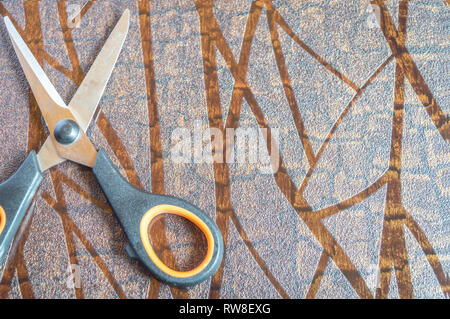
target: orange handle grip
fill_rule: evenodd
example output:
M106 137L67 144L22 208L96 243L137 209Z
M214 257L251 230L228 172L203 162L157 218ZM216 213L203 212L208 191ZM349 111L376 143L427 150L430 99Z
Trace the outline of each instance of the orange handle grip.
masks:
M5 226L6 222L6 215L4 210L2 206L0 204L0 234L1 234Z
M145 213L140 223L140 234L143 245L148 256L158 268L168 275L177 278L185 278L194 276L202 272L211 261L214 249L214 238L211 231L204 221L199 218L198 216L186 209L173 205L161 204L153 207ZM148 234L148 228L152 220L158 216L166 213L180 216L187 219L193 223L202 231L206 238L207 242L207 251L204 260L194 269L187 271L178 271L170 268L163 263L156 254L150 242Z

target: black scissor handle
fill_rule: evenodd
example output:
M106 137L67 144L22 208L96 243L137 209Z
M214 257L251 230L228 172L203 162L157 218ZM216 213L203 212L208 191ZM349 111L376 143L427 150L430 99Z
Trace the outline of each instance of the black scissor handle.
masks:
M17 171L8 179L0 185L0 265L4 258L29 206L42 180L42 175L35 151L32 150Z
M129 240L128 253L136 257L143 262L155 277L164 282L174 286L190 286L200 283L213 275L221 263L223 255L223 240L220 230L211 218L199 208L182 199L171 196L152 194L138 189L129 183L120 173L104 151L100 148L93 169L94 174L99 182L109 202L117 216ZM155 217L164 213L179 215L193 222L205 235L208 245L206 256L202 263L197 267L191 270L182 272L174 270L166 266L157 256L153 250L148 235L148 226Z

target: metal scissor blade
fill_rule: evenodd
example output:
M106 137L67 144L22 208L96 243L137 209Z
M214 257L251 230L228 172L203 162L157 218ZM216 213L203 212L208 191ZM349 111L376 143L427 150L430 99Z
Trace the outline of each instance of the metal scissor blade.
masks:
M4 20L6 27L12 42L13 46L18 57L23 70L29 83L37 102L41 106L49 103L53 105L55 104L61 107L67 107L62 99L35 58L32 53L19 34L8 17L5 17Z
M80 86L69 104L69 107L74 115L78 120L80 126L85 132L88 127L104 91L115 65L129 29L130 11L126 9L110 35Z
M130 10L126 9L98 55L77 91L73 97L69 104L69 108L75 116L80 127L85 131L87 130L106 86L119 55L128 32L129 26ZM56 153L56 149L50 136L43 145L37 156L42 170L45 170L61 163L66 160Z
M76 143L74 140L70 145L64 145L57 143L54 134L56 125L63 120L75 122L78 120L72 113L66 105L25 43L11 22L9 18L5 18L5 23L13 45L20 63L29 83L48 128L55 148L59 157L63 157L84 165L93 167L97 153L94 147L82 130L77 131Z
M41 171L44 171L48 169L65 161L67 160L59 156L52 140L49 136L45 142L42 146L37 155L37 157L40 167Z
M63 107L66 106L64 102L29 49L17 31L8 17L4 17L4 21L12 43L23 70L29 83L35 97L39 105L50 104L56 104ZM38 154L38 160L42 171L65 160L59 156L53 143L50 137L48 138L42 149L46 154L41 156L42 160Z

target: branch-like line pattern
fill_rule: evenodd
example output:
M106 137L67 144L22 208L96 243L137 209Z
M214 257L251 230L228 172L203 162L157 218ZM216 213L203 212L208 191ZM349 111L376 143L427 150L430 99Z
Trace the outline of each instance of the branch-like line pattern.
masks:
M377 298L387 298L392 266L395 268L400 297L412 297L412 285L404 238L403 224L409 228L421 246L445 294L450 295L450 278L445 275L438 257L423 231L402 206L400 185L401 159L401 149L404 97L404 77L410 82L444 140L449 138L449 117L443 113L421 75L405 46L406 33L407 1L399 3L399 30L396 29L382 0L371 1L380 7L382 14L381 27L393 54L377 68L362 87L358 86L316 53L297 36L273 6L271 0L254 1L251 5L247 20L239 61L235 61L232 53L212 12L212 0L199 0L195 3L200 19L200 25L205 84L209 121L210 126L223 130L237 127L244 97L260 127L268 130L266 140L269 153L273 142L269 126L246 80L252 42L262 10L265 6L270 34L278 70L295 124L310 167L301 186L297 189L289 175L279 151L280 169L274 175L276 183L289 202L306 224L323 248L318 265L306 297L314 298L328 263L331 258L349 281L360 297L373 297L365 282L341 247L322 223L322 219L342 211L366 199L383 186L387 185L386 207L379 264L381 275ZM314 212L303 197L303 192L321 156L337 128L356 101L377 76L395 57L396 63L393 126L389 170L365 190L335 205ZM299 106L296 101L277 32L277 25L319 63L357 92L334 124L317 154L313 153L308 134L303 123ZM164 193L164 176L160 130L153 61L149 0L138 0L138 9L146 79L151 157L152 191L156 193ZM8 15L41 64L45 61L79 86L84 76L67 22L66 1L58 1L59 20L72 69L65 68L44 51L38 1L24 1L26 27L23 31L0 2L0 15ZM105 211L112 212L107 204L93 197L79 185L57 169L51 169L51 178L55 191L56 199L46 192L41 193L42 198L55 210L62 221L70 262L77 263L73 233L79 238L120 298L126 298L126 295L105 263L67 213L62 184L67 185L81 196ZM279 294L285 298L289 297L251 243L231 204L231 195L229 169L226 163L214 163L214 174L216 189L216 221L221 230L226 244L230 218L250 253ZM0 284L0 297L7 298L15 272L17 272L20 292L24 298L33 298L34 294L24 262L23 247L29 235L33 209L31 208L22 225L6 264ZM112 127L104 113L100 111L97 123L109 146L124 169L130 182L138 187L142 187L129 156L119 136ZM223 57L235 81L228 114L224 127L219 95L215 47ZM30 112L28 150L38 149L46 137L39 109L30 91ZM155 248L164 254L169 266L176 268L176 262L167 242L164 225L160 224L151 235ZM220 298L224 263L212 278L209 298ZM157 298L162 285L151 277L149 284L148 298ZM171 288L172 295L176 298L188 298L190 293L186 290ZM82 9L79 16L84 17L95 1L91 0ZM76 298L84 298L83 289L75 289Z

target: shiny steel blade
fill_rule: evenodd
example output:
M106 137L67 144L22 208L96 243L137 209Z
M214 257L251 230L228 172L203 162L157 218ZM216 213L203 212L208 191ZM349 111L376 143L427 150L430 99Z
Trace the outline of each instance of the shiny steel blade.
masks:
M54 148L59 156L65 158L69 159L78 163L92 167L94 164L97 153L94 147L85 134L84 131L80 131L78 139L70 145L64 146L56 142L53 132L58 122L64 119L70 119L76 122L77 120L66 105L27 46L17 31L8 17L5 17L5 24L17 56L35 97L50 133ZM41 155L38 159L41 166L44 166ZM55 157L53 149L50 159ZM52 148L46 147L46 151Z
M76 118L78 123L84 132L87 130L106 86L119 55L128 32L129 27L130 11L126 9L105 43L101 51L95 60L80 86L69 104L69 108ZM38 159L41 165L41 169L45 170L66 160L56 153L56 149L50 136L45 142L38 154Z
M66 105L55 89L25 43L16 30L8 17L4 17L4 21L13 45L28 81L39 105L42 105L49 101L62 106ZM41 149L44 150L45 154L44 158L38 154L38 160L42 170L44 170L63 161L64 161L57 153L52 141L49 137ZM34 72L31 71L23 65L29 65L30 69L34 69ZM30 63L26 63L28 59Z
M101 51L92 65L89 71L69 104L69 107L77 119L81 128L85 131L88 127L98 105L115 65L128 32L130 17L130 10L126 9L105 43Z
M35 58L32 53L19 34L8 17L5 17L4 20L6 27L17 55L35 97L39 105L44 105L48 103L55 104L61 107L67 107L62 99Z
M48 169L65 161L67 160L59 156L52 140L49 136L37 154L37 158L42 172Z

